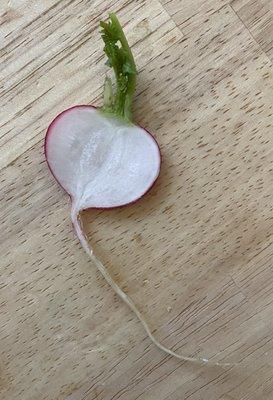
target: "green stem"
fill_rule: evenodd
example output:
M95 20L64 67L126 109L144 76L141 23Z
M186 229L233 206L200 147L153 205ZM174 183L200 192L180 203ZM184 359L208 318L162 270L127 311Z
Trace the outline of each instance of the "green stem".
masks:
M127 121L132 122L132 102L136 84L136 78L137 72L134 58L124 33L118 19L114 13L109 13L109 22L100 21L100 24L102 28L102 37L105 44L104 51L108 58L107 64L114 69L116 84L116 88L115 93L113 93L111 78L106 77L104 92L104 105L101 110L123 118Z

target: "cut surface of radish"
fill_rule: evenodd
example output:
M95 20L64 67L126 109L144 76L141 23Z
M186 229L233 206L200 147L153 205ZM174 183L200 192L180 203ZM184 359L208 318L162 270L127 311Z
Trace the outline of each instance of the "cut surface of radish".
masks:
M90 208L109 208L121 206L135 201L144 195L152 186L159 174L161 157L158 146L154 138L147 131L140 127L126 122L119 118L102 114L98 109L90 106L75 106L58 115L51 124L48 130L45 143L45 149L47 161L53 174L60 184L70 195L79 210Z

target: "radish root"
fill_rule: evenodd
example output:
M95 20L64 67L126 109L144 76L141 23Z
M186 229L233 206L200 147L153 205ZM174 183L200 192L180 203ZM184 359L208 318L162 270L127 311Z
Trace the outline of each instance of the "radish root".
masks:
M192 357L188 357L177 353L166 347L158 341L151 331L149 327L142 314L131 299L119 286L112 278L106 268L99 259L95 255L82 228L82 223L80 215L81 210L77 209L77 207L72 206L71 217L72 222L77 236L83 248L95 265L98 270L118 296L125 302L137 317L143 326L147 334L151 340L159 349L165 353L178 359L183 361L187 361L203 365L220 366L234 366L234 363L224 363L211 361L205 358Z

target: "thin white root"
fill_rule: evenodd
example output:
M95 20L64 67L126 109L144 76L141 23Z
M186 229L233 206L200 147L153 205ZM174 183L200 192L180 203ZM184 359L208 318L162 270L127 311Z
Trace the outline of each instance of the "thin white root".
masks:
M122 290L112 278L105 267L98 258L97 258L88 242L83 230L80 218L80 212L77 208L72 205L71 217L74 228L76 232L78 238L82 246L85 251L89 256L99 271L108 283L120 298L127 304L137 317L142 324L146 332L150 338L153 343L161 350L167 354L172 356L178 359L183 361L187 361L204 365L219 366L234 366L234 363L224 363L211 361L205 358L188 357L177 353L168 348L163 345L155 338L150 329L142 314L138 309L130 297L125 293Z

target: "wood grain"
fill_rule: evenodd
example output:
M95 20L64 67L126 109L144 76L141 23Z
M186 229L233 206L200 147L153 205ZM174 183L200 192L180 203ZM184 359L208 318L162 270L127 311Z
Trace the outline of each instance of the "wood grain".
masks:
M254 39L259 43L261 47L272 60L273 58L273 39L272 35L273 23L273 1L263 0L256 1L254 0L234 0L231 4L234 9L237 13L242 22L251 33Z
M273 208L272 180L273 70L268 38L272 32L269 18L260 13L258 5L270 11L269 2L256 1L251 17L247 10L251 1L199 0L195 2L172 0L133 1L41 0L35 2L14 0L1 4L1 161L0 304L1 315L0 386L1 399L46 400L147 400L271 400L273 396L273 353L272 324L273 280L272 276ZM162 173L156 185L146 197L132 206L112 211L89 211L84 213L85 228L96 251L118 283L134 300L150 323L156 336L169 347L181 353L237 363L233 368L203 367L170 359L153 346L135 317L114 294L87 259L74 235L69 218L69 199L52 179L46 167L43 152L43 139L47 125L58 112L76 103L101 103L102 83L106 71L97 21L106 17L109 8L117 11L133 49L139 69L138 84L134 113L136 120L155 134L163 153Z

